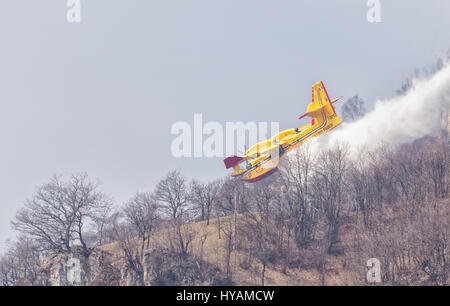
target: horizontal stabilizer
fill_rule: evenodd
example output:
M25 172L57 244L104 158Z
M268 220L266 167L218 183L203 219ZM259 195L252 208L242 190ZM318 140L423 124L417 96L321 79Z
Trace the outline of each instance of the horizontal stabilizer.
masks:
M224 162L227 169L228 169L236 165L237 165L245 159L242 157L235 156L231 156L226 158L225 157Z
M339 97L331 101L331 103L335 103L336 102L342 98L344 97L342 96Z
M301 119L305 117L306 116L314 117L314 114L319 113L326 105L322 106L320 106L315 109L304 114L299 117L298 119Z

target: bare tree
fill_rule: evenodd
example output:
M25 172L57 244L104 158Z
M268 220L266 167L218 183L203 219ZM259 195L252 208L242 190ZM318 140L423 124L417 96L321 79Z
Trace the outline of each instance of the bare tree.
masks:
M94 244L99 246L111 243L117 241L117 226L120 222L123 217L123 212L119 209L114 209L108 208L103 210L97 215L93 218L94 230Z
M356 205L357 213L362 212L364 225L369 227L371 217L375 208L375 205L377 201L377 185L375 181L372 167L365 162L367 160L365 152L361 152L357 159L354 161L349 169L349 193Z
M42 263L41 258L41 252L39 246L36 242L29 238L24 236L19 236L16 242L10 244L8 250L0 259L0 278L3 286L24 285L38 285L38 275L39 269Z
M449 285L450 265L450 222L450 214L449 210L445 208L445 203L440 201L433 206L429 205L421 211L419 218L413 220L414 222L411 228L412 236L415 238L411 244L413 245L412 250L408 253L413 254L414 262L426 276L425 284L429 284L437 286L442 286Z
M277 211L285 216L286 223L288 230L288 239L293 231L296 243L299 248L304 248L308 247L315 237L315 225L317 221L318 213L318 208L317 204L314 200L313 192L317 191L313 187L313 175L315 166L315 162L309 146L305 146L298 150L285 161L281 168L281 178L279 208Z
M154 194L154 198L158 201L161 208L171 220L171 231L174 231L176 238L179 253L183 259L188 255L188 249L192 240L192 232L187 229L183 230L183 225L192 218L190 214L192 211L189 199L189 194L186 180L177 169L168 173L157 185Z
M113 219L116 217L115 212L111 211L111 207L105 207L104 209L100 209L97 214L93 216L92 220L93 224L94 244L98 245L102 245L113 242L114 237L110 231L111 225L114 221Z
M221 186L221 180L217 180L206 184L201 183L195 180L193 180L190 185L190 199L195 209L199 211L201 221L206 220L208 226L210 219L212 210L214 206L218 199Z
M225 216L230 215L236 213L234 212L240 213L244 212L248 210L249 201L248 194L248 186L238 179L231 178L225 180L220 191L220 199L217 204L221 214Z
M242 217L243 221L239 227L245 241L246 242L240 245L246 249L252 248L255 256L261 264L261 285L264 286L265 280L265 274L268 263L274 262L277 253L276 249L277 245L277 233L274 215L274 208L273 201L275 196L274 187L266 182L259 182L253 186L251 193L252 203L255 211L247 211L245 215Z
M335 248L339 240L339 231L343 206L347 201L347 180L346 176L348 168L348 152L345 146L337 144L330 149L323 151L319 156L317 160L313 183L314 189L314 199L320 208L327 223L328 228L327 233L327 238L329 242L328 252L331 253L341 252Z
M149 248L150 237L154 230L160 218L158 205L152 195L145 193L137 193L126 205L124 208L124 213L127 221L137 235L136 239L138 240L139 247L136 247L135 255L129 258L129 259L141 261L139 264L134 264L131 266L143 268L145 250Z
M132 278L131 284L144 285L144 267L142 257L139 251L140 249L140 245L136 238L137 237L137 233L132 226L127 224L123 222L120 222L114 226L114 230L117 241L123 253L123 257L125 260L125 272L133 272L129 274Z
M50 250L54 252L71 252L72 245L77 243L81 244L84 256L88 257L90 253L90 249L83 235L87 225L98 212L105 207L111 205L108 197L98 190L98 183L94 183L88 180L87 174L73 174L68 181L63 181L59 176L54 176L49 183L44 185L38 189L32 198L26 202L25 207L18 212L12 224L14 229L23 234L34 239L46 250Z
M432 146L427 146L426 157L426 168L428 171L428 175L431 181L432 187L434 191L434 197L442 199L448 197L449 189L450 160L450 156L448 153L449 149L447 141L439 141L436 145Z
M223 234L224 240L223 238L222 247L225 251L225 273L227 280L232 280L231 261L232 254L235 249L235 231L233 221L230 217L224 219L220 228L220 230Z
M17 284L20 278L20 274L19 267L16 261L16 258L7 253L0 257L0 269L1 285L4 286L13 286Z
M188 189L185 177L181 175L180 171L176 170L168 173L165 178L164 178L158 182L155 191L155 199L161 203L161 208L168 215L173 219L181 218L185 216L190 208L189 197Z

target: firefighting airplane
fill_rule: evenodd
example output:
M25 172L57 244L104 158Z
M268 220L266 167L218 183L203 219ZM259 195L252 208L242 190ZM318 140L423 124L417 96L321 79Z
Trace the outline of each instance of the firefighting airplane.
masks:
M231 174L232 178L243 175L243 180L247 182L256 182L268 176L276 171L280 157L289 151L298 146L311 137L320 135L338 126L341 122L333 106L333 104L343 97L330 100L325 88L323 82L318 82L312 86L312 102L308 105L307 112L298 118L300 119L308 116L312 118L311 123L300 128L295 128L282 131L270 139L258 143L249 148L242 157L236 156L227 157L224 162L227 169L232 167L234 171ZM246 162L246 168L241 168L239 164Z

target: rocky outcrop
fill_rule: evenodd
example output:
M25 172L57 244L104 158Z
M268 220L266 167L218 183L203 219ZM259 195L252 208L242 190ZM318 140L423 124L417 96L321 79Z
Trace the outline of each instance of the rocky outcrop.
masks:
M194 256L186 255L182 257L165 248L154 248L146 252L143 268L143 273L141 277L122 260L112 262L113 254L99 249L93 249L87 259L80 250L74 250L70 253L56 254L47 258L39 271L39 284L47 286L93 286L98 285L102 286L115 285L125 286L154 285L230 285L231 281L227 279L222 271L216 266Z
M121 277L119 269L114 267L110 260L111 257L109 253L98 249L92 249L88 258L79 250L74 250L70 253L56 254L47 257L42 266L39 272L39 284L49 286L82 286L105 285L119 285Z

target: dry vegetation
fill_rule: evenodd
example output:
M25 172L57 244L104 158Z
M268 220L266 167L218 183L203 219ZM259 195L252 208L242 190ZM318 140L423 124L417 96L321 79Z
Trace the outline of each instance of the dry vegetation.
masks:
M96 284L170 285L366 285L367 259L374 258L381 260L382 285L449 285L450 254L449 250L450 228L449 170L448 141L428 138L394 149L384 148L374 152L361 152L357 158L352 158L342 144L316 155L304 148L287 158L277 175L255 184L244 184L239 180L225 179L204 184L197 181L188 182L179 171L173 171L160 181L152 192L138 194L114 211L110 200L98 190L98 185L90 183L85 175L76 175L66 182L57 177L41 188L19 213L12 225L23 236L1 257L0 276L3 285L40 284L39 271L43 258L53 255L73 252L74 244L87 259L98 249L108 254L110 267L102 270L100 279L113 280L109 282L96 280Z

